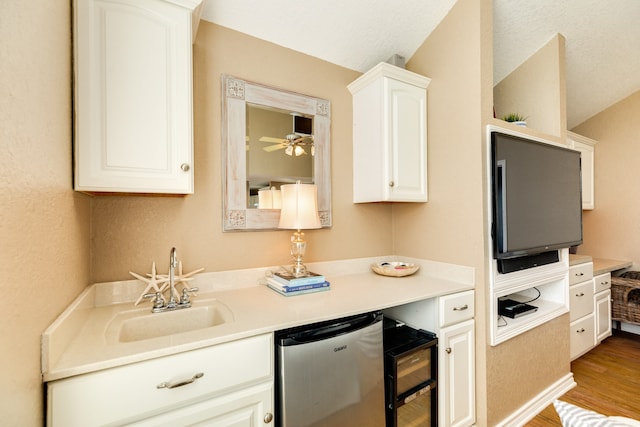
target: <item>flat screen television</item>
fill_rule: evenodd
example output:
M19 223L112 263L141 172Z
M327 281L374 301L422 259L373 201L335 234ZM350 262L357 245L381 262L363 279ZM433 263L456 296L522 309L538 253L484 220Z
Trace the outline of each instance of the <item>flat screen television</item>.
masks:
M498 262L498 270L504 273L557 261L559 249L582 244L581 158L579 152L560 146L490 129L491 185L493 256Z

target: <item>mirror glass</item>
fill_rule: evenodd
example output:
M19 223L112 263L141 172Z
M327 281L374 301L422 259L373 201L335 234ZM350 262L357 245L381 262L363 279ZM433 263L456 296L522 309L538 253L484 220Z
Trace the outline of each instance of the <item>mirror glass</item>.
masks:
M316 184L318 188L318 203L319 215L323 227L331 227L330 150L330 101L286 91L250 82L230 76L222 75L223 109L222 125L224 169L223 205L224 213L223 231L232 231L276 229L279 221L279 187L283 184L299 182Z
M315 150L312 132L313 119L298 112L286 111L259 105L246 103L246 130L247 140L246 155L247 177L249 193L247 208L280 208L279 204L275 202L273 191L279 190L280 185L299 181L303 183L313 183L313 158Z

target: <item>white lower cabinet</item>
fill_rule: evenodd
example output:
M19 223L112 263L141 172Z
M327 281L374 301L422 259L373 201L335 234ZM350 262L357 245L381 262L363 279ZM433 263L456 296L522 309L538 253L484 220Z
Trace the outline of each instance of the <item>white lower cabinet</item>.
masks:
M611 317L611 273L606 273L593 276L593 264L589 262L572 266L570 268L570 338L571 360L576 358L586 353L612 334Z
M443 389L444 398L439 407L439 426L471 426L475 421L475 391L474 374L475 370L474 363L474 320L469 320L440 330L439 339L439 387Z
M476 419L475 412L475 350L474 291L470 290L395 307L384 311L385 316L400 320L413 327L427 330L436 333L438 337L438 377L437 381L438 399L438 427L466 427L474 425Z
M196 350L76 376L47 383L47 425L51 427L86 427L102 425L116 426L125 425L145 426L188 425L245 426L253 426L270 423L273 417L273 334L266 334Z
M594 293L594 302L595 324L596 344L598 344L608 337L612 335L612 324L611 315L612 311L611 302L611 273L606 273L593 277Z
M611 273L606 273L593 276L593 265L591 262L570 266L570 336L571 360L577 358L590 350L612 334L611 317Z
M570 318L570 359L573 360L587 352L596 345L595 334L594 299L593 263L590 262L569 266Z

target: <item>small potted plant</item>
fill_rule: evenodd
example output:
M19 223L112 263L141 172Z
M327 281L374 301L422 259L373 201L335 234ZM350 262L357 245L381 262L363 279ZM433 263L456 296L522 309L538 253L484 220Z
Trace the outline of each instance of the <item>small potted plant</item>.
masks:
M502 119L505 121L513 123L520 126L526 126L526 117L518 113L511 113L507 115L505 115Z

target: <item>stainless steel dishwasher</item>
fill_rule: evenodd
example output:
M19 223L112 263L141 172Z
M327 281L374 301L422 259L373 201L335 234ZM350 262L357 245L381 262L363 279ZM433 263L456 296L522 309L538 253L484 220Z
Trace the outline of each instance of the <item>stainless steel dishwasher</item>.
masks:
M379 311L287 330L279 331L275 333L276 355L276 426L287 427L298 427L385 426L384 371L383 332L382 315Z

